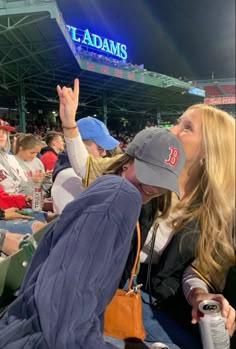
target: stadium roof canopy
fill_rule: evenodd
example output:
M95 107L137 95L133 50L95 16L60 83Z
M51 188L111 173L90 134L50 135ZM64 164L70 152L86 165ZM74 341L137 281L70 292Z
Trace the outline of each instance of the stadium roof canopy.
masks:
M20 115L24 115L25 105L28 110L53 110L58 104L56 85L72 85L74 77L80 77L80 104L78 116L97 114L103 115L106 121L106 116L119 117L127 113L134 117L139 115L154 116L162 114L162 118L176 114L182 111L186 106L203 100L202 96L190 94L191 84L168 76L142 69L135 69L135 66L128 64L122 68L118 68L111 64L92 60L89 56L83 55L76 47L69 34L61 13L54 0L28 0L22 1L0 0L0 106L12 107L17 105Z

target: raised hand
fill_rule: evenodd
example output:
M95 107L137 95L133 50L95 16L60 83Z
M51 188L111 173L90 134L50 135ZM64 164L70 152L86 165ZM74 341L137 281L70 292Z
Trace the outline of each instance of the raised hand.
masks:
M76 126L75 119L79 101L79 81L80 80L76 79L74 81L74 85L73 89L68 87L64 86L61 88L58 84L57 88L57 92L59 97L60 103L60 111L59 109L60 117L63 126L68 129L72 128Z

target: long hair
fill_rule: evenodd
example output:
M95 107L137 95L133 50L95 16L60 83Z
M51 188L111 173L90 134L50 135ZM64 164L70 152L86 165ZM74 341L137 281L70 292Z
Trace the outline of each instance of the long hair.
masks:
M103 174L110 174L121 175L122 171L123 171L123 167L125 164L134 162L134 158L129 155L126 153L124 153L115 160L111 165L107 167Z
M235 255L232 241L233 239L235 203L235 120L226 112L212 106L201 104L195 104L188 109L197 109L201 113L202 127L202 145L205 153L201 173L198 184L192 192L177 204L177 208L183 210L183 214L175 219L173 223L176 229L180 228L188 221L195 219L200 230L199 239L196 248L196 257L194 265L216 285L223 281L225 275L229 267L235 264Z

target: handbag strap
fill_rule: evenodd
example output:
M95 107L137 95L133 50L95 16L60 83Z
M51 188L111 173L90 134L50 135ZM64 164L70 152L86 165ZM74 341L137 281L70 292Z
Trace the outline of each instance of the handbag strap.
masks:
M133 268L132 268L129 282L128 286L128 290L130 290L132 286L134 277L135 275L136 270L139 258L141 242L141 234L139 221L138 220L136 224L137 238L137 249L134 263Z

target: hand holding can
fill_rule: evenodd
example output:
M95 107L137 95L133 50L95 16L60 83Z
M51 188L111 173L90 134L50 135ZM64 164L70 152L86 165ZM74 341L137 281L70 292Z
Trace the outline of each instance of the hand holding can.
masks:
M226 319L221 315L221 311L222 307L221 307L220 303L214 300L203 300L199 305L199 311L204 315L200 319L199 323L202 342L204 349L230 349L230 341L229 334L225 326Z

